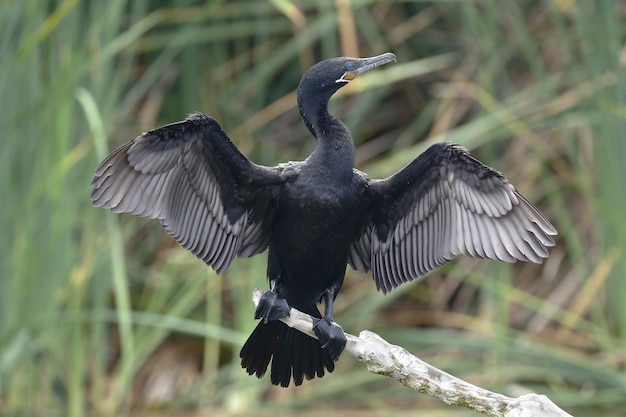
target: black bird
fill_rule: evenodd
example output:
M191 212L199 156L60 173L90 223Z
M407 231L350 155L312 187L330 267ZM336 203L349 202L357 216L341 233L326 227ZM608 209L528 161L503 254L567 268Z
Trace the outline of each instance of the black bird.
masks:
M116 150L96 168L91 198L95 206L157 219L174 239L220 273L226 270L235 257L249 257L269 249L267 274L271 290L264 293L254 318L262 319L241 350L242 365L250 375L263 376L271 360L271 383L288 387L292 377L296 385L332 370L347 341L341 328L333 320L333 302L342 287L347 263L364 274L371 269L377 288L385 293L442 265L458 254L511 262L517 260L539 262L547 256L557 230L502 175L470 156L463 147L450 143L435 144L394 175L382 180L372 180L354 168L355 150L353 140L345 125L326 110L330 96L363 72L395 60L395 54L387 53L369 58L335 58L319 62L305 73L298 87L297 102L304 123L318 142L308 159L267 167L255 164L242 155L215 119L197 112L182 121L146 132ZM276 319L289 315L290 305L315 317L314 329L319 341L292 329ZM318 310L317 302L326 303L323 317Z

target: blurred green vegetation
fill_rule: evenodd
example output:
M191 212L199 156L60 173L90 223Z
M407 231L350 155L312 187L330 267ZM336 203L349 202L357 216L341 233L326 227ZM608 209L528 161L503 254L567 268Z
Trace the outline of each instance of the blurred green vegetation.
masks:
M265 287L265 256L238 261L220 278L172 241L156 223L91 208L89 197L93 169L109 150L150 128L178 120L196 109L215 116L251 160L265 164L305 157L314 146L295 109L295 89L302 73L317 60L341 55L366 56L393 50L399 60L354 82L332 101L332 110L348 124L358 145L358 167L376 178L391 174L435 141L452 140L470 148L480 159L502 171L560 230L557 245L544 265L510 265L460 258L418 283L408 284L384 298L369 279L350 270L338 305L337 319L349 333L370 329L452 374L506 394L543 393L576 416L626 416L626 278L626 189L626 130L625 37L626 5L618 0L422 1L348 0L156 1L4 0L0 5L0 133L0 193L5 196L0 208L0 414L7 416L61 416L116 415L154 410L176 413L192 410L242 414L368 410L373 415L403 415L405 409L443 415L473 415L443 405L367 371L350 357L342 357L334 374L295 389L279 389L247 375L239 368L238 351L253 326L251 290Z

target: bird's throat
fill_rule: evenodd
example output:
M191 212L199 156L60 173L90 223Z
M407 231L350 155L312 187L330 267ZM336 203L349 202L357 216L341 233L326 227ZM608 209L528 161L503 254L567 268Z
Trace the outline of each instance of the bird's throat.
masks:
M314 126L314 131L317 141L317 145L314 151L309 158L310 162L322 168L329 176L336 180L351 179L355 160L355 148L353 140L346 126L339 119L327 113L316 121L318 122Z

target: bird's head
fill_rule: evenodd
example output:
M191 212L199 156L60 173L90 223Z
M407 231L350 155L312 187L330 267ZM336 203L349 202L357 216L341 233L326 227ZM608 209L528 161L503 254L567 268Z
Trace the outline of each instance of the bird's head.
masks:
M396 56L392 53L388 52L374 57L364 58L338 57L322 61L313 66L303 75L298 88L298 104L303 118L312 117L310 113L323 108L325 109L329 99L335 92L363 73L374 68L396 60Z

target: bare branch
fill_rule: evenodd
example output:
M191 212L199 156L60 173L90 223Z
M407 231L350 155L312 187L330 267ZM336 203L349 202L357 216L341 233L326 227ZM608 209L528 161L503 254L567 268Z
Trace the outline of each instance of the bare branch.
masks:
M514 398L491 392L459 379L424 362L401 347L390 344L375 333L365 330L357 336L346 333L347 341L345 351L365 364L370 372L387 376L397 380L404 385L417 391L439 399L448 404L462 406L490 416L499 417L573 417L558 407L544 395L529 394ZM312 329L312 317L292 308L289 316L280 320L286 324L312 337L316 337ZM257 289L253 295L253 301L257 304L263 292Z

